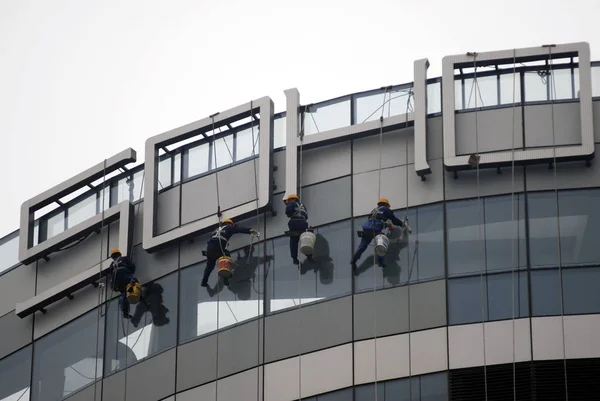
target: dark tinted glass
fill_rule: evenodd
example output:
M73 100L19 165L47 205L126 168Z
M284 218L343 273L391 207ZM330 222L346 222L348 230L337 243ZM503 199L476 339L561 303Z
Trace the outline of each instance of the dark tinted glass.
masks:
M552 269L550 270L531 271L531 300L532 316L548 316L561 314L560 293L560 278L558 269Z
M488 317L483 309L482 311L482 303L486 298L486 294L485 277L474 276L472 277L452 279L448 280L448 321L449 325L480 322Z
M487 300L488 320L492 321L496 320L513 319L511 317L520 318L529 316L528 307L528 277L526 272L514 273L516 274L509 273L495 274L487 276Z
M600 235L600 193L598 189L585 190L567 191L559 191L559 202L561 245L561 256L562 266L600 264L600 248L597 243Z
M478 273L485 269L485 234L483 200L465 200L452 202L448 202L446 206L447 210L447 228L448 276L454 276L472 273Z
M347 401L352 400L352 388L347 388L345 389L339 390L321 395L316 396L316 401Z
M98 378L102 376L102 358L104 339L104 320L97 309L83 315L75 320L41 338L34 343L34 361L31 400L48 401L60 400L64 397L94 382Z
M413 227L413 235L409 236L414 241L415 233L418 241L418 245L413 245L411 252L417 247L417 259L411 275L411 282L415 280L415 276L419 281L430 279L441 278L445 276L444 259L444 237L443 225L444 217L442 204L417 207L417 228ZM414 225L410 219L409 224Z
M0 400L11 400L28 401L30 398L30 394L31 354L31 346L29 346L6 357L0 361Z
M130 306L131 319L124 319L117 298L109 302L107 314L106 347L106 354L105 375L121 369L147 357L162 352L176 344L177 319L177 302L178 274L175 273L150 283L143 283L142 293L143 301Z
M562 269L563 281L564 314L571 314L600 313L600 293L599 289L600 277L600 268L596 267L592 268Z
M420 376L420 401L447 401L448 398L447 372L438 373Z
M558 232L557 205L556 194L553 192L528 193L529 235L529 247L531 267L551 267L558 266Z

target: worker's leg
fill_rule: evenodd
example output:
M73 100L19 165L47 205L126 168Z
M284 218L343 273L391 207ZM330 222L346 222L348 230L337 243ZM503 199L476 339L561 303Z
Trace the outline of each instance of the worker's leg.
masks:
M360 259L362 255L366 250L373 239L374 237L371 235L365 232L363 232L363 237L362 235L361 241L352 259L352 263L354 264L355 263Z
M120 302L121 309L124 318L128 319L131 317L129 313L129 309L130 309L129 303L127 300L126 291L121 291Z
M203 278L201 284L202 287L206 287L208 283L208 279L210 275L214 269L216 264L216 259L210 258L210 255L207 260Z
M294 264L299 264L298 255L299 235L290 235L290 240L289 244L290 250L290 254L292 258ZM305 231L308 227L308 223L304 220L297 220L291 219L288 223L288 227L290 231L301 232Z

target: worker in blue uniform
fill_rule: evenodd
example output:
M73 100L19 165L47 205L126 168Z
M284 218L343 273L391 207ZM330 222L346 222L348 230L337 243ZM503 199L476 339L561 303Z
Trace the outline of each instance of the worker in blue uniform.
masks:
M211 273L214 269L217 261L220 257L225 256L230 257L230 253L227 248L229 239L235 234L254 234L258 235L258 230L237 226L234 223L231 219L225 219L222 223L213 233L210 239L207 243L206 254L207 258L207 262L203 278L201 284L202 288L208 286L208 279ZM229 279L225 278L224 283L227 287L229 284Z
M308 215L306 207L301 203L299 197L295 194L290 194L283 200L286 205L285 212L287 217L289 218L288 225L289 230L291 231L289 244L291 257L295 265L299 265L298 254L298 250L300 234L308 229ZM312 260L312 255L307 255L308 260Z
M119 301L124 318L128 319L132 317L129 313L130 307L127 297L127 285L138 283L137 279L134 275L136 267L130 258L122 255L119 249L113 249L110 253L110 258L114 260L111 264L111 277L112 289L116 292L120 292L120 299Z
M370 214L367 221L362 224L363 233L362 236L361 241L352 259L351 263L354 267L357 262L368 247L375 236L381 233L386 226L388 220L399 227L403 227L404 223L396 217L390 208L389 200L385 198L380 198L377 204L377 208L373 209ZM385 267L385 260L383 256L378 257L378 263L381 267Z

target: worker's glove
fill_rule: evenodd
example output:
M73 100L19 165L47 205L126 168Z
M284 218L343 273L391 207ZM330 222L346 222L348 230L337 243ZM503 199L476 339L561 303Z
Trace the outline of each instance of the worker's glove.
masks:
M258 236L260 235L258 231L254 229L251 229L250 231L250 235L251 234Z

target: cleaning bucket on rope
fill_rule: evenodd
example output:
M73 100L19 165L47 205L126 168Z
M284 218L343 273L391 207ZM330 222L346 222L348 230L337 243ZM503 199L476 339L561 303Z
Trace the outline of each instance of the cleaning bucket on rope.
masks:
M303 232L300 236L299 240L300 246L300 250L303 254L307 256L312 255L314 251L314 247L316 239L316 235L314 233L310 232L306 231L308 232Z
M127 285L126 290L126 297L129 304L134 305L132 304L136 304L140 301L141 293L141 286L139 282L135 282L137 283L131 283Z
M219 277L224 278L230 278L232 275L232 259L227 256L223 256L218 259L217 258L218 273Z
M375 253L379 256L384 256L386 253L388 249L389 245L389 239L386 235L382 234L378 234L375 238Z

